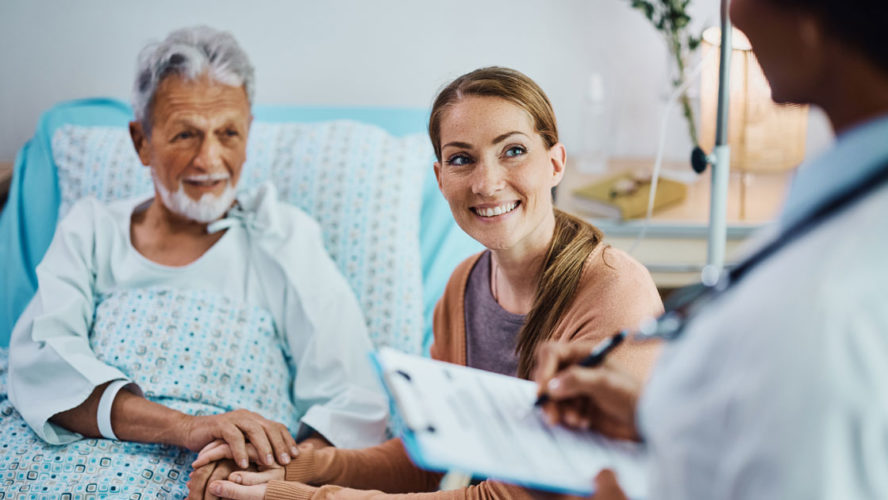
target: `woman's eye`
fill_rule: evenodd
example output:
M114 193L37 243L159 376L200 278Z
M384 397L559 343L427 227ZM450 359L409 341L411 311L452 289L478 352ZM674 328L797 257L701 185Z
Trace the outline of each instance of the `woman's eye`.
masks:
M466 165L470 162L470 158L465 155L454 155L449 158L446 163L451 166L462 166Z
M508 148L505 152L505 157L515 157L520 156L526 153L526 149L522 146L513 146Z

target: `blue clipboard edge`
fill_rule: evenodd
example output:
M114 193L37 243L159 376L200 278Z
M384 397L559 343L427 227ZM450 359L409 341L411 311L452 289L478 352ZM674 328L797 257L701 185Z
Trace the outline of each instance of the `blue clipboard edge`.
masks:
M418 467L422 469L442 473L447 473L446 468L437 467L425 461L414 431L408 428L405 423L402 427L402 434L398 437L402 442L412 462ZM396 401L384 377L384 371L376 351L370 351L369 356L372 365L385 392L395 411L400 411L397 407Z
M581 496L590 496L594 494L595 490L591 481L588 490L578 490L556 487L550 484L546 484L514 478L496 477L475 471L460 471L472 475L473 479L483 480L488 479L500 481L540 491ZM422 449L414 431L404 424L402 433L399 437L413 464L424 470L441 473L446 473L449 469L446 465L430 463L424 458ZM376 351L370 351L369 356L372 365L395 411L400 411L397 407L396 401L385 380L383 368Z

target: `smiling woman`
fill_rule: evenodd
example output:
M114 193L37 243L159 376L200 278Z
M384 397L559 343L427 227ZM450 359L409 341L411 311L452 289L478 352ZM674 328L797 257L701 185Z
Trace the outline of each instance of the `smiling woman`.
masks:
M535 82L517 71L496 67L480 69L458 78L438 94L430 119L429 132L438 159L435 170L440 188L461 228L489 249L489 274L490 288L498 305L505 311L525 317L520 330L511 340L516 346L518 376L528 378L533 370L533 354L539 343L549 337L574 299L590 255L605 252L600 244L603 235L591 225L554 209L550 190L561 182L567 160L565 148L558 140L557 123L549 99ZM607 249L608 259L634 261L613 249Z
M439 187L461 229L488 248L457 266L435 311L432 358L528 379L533 370L533 356L539 343L550 339L568 343L583 340L596 341L660 313L663 307L647 270L624 253L601 244L602 234L595 228L554 208L550 189L560 182L566 162L566 150L559 142L553 110L543 91L524 74L505 68L483 68L458 78L438 94L430 117L429 132L437 157L434 169ZM419 470L411 462L398 439L364 450L303 449L287 467L252 473L235 472L229 480L211 483L213 494L236 498L380 498L379 491L362 491L343 487L378 490L388 493L430 492L437 488L441 474ZM484 481L468 488L425 494L421 498L530 498L534 493L522 488L493 481ZM611 360L643 380L659 347L628 342L616 351ZM195 467L232 455L226 445L212 445L200 453Z

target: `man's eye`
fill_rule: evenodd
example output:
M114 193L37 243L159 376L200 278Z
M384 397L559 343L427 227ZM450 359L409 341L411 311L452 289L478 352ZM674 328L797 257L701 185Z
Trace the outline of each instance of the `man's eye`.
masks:
M237 130L233 129L228 129L224 132L226 136L231 137L235 137L239 135L239 133Z
M193 133L189 131L185 131L177 134L173 137L174 142L175 141L182 140L186 140L191 138L195 136Z
M512 146L505 151L505 156L510 157L515 157L520 156L526 153L526 149L522 146Z
M466 165L470 163L470 159L468 156L461 154L452 156L446 161L447 165L454 166L462 166Z

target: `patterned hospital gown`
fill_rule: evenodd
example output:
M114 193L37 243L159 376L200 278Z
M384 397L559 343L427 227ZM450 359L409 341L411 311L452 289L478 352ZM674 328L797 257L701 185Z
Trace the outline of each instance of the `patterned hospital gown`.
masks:
M142 389L148 399L192 415L220 413L245 407L286 425L295 433L298 413L292 402L289 386L296 373L285 343L279 337L270 314L261 308L236 303L214 292L153 288L116 292L99 299L90 339L91 346L101 360L129 375ZM187 494L186 482L196 453L174 446L113 441L105 439L86 439L59 446L47 444L31 431L6 396L7 353L0 355L0 498L36 498L86 499L112 496L123 498L184 498Z

